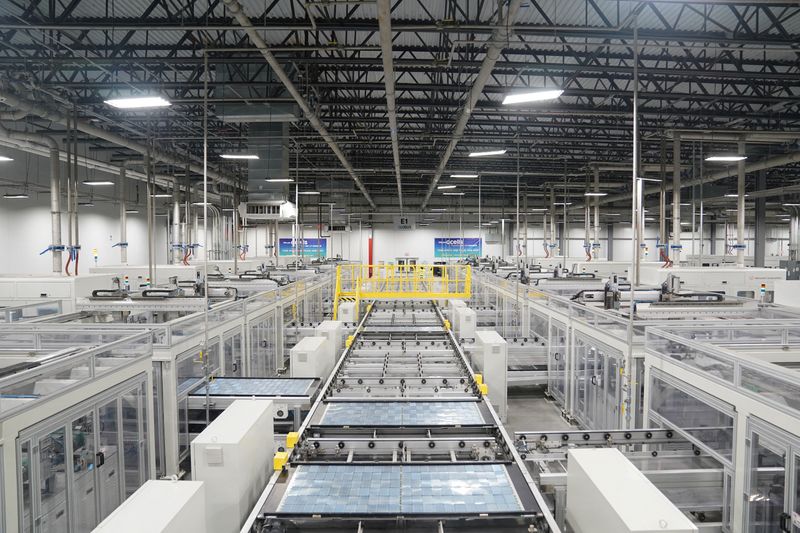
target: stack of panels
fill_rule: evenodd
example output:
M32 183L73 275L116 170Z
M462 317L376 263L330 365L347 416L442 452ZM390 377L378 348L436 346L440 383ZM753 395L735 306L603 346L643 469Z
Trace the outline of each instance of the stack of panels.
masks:
M518 513L524 510L504 465L490 464L415 465L395 464L386 465L299 465L278 508L278 514L323 515L429 514L435 515L490 513Z

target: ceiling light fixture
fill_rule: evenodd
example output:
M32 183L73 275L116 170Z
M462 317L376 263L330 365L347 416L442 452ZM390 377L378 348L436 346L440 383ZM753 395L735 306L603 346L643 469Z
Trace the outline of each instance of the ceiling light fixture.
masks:
M264 181L271 183L287 183L295 181L291 178L268 178Z
M6 199L28 199L30 196L26 193L6 193L2 196Z
M466 194L463 192L444 192L443 195L446 196L463 196Z
M112 181L106 180L85 180L82 182L84 185L93 186L112 186L116 184Z
M728 193L724 195L724 196L728 198L738 198L738 193ZM744 197L748 197L749 196L748 194L744 194Z
M84 207L94 207L94 203L92 202L81 202L77 205Z
M119 109L142 109L149 108L166 107L172 105L169 101L159 96L146 96L144 97L134 97L114 99L110 99L105 101L106 104Z
M639 177L638 179L642 181L646 181L653 182L661 183L662 180L654 178Z
M127 214L138 214L139 212L139 211L135 209L125 210L126 215Z
M0 162L9 162L14 160L15 159L5 156L0 156Z
M450 177L453 178L457 179L462 178L477 178L480 176L477 174L463 173L465 174L451 174Z
M710 162L736 162L746 160L748 156L740 155L716 155L705 158L705 161Z
M172 194L166 193L157 193L152 195L153 198L171 198L172 196Z
M255 154L244 154L230 153L228 154L223 154L220 156L222 159L237 160L258 160L259 156Z
M783 203L782 206L787 207L800 207L800 203Z
M568 206L572 205L572 202L556 202L552 205L559 206Z
M442 190L450 189L454 189L458 186L454 185L439 185L437 188L437 189Z
M505 149L499 150L484 151L476 152L471 152L468 157L487 157L491 156L502 155L508 151Z
M297 193L300 195L318 195L322 194L318 191L301 191Z
M585 192L584 196L589 197L598 197L607 196L608 193L604 192L597 192L591 191L589 192Z
M431 208L431 211L442 212L444 212L448 210L445 208Z
M562 90L538 90L536 91L506 95L502 103L505 105L536 102L555 99L560 97L564 91Z

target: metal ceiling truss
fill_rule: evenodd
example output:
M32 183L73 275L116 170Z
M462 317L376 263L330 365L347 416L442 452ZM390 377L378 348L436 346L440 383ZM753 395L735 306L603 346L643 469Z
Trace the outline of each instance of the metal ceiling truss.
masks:
M643 163L659 164L662 138L673 128L700 130L800 130L800 8L795 1L746 2L715 0L700 2L601 0L530 1L517 14L497 61L471 112L459 141L441 176L468 170L496 176L500 183L481 192L487 201L501 201L516 172L515 140L518 135L523 186L536 195L564 182L583 183L590 162L630 162L632 138L633 26L638 25L639 108ZM202 155L203 97L208 96L211 107L209 147L213 156L247 142L248 125L223 122L213 115L215 105L225 102L287 102L280 81L263 82L264 60L218 0L206 4L173 0L107 1L99 11L91 0L10 0L0 7L0 82L17 79L47 99L78 105L82 118L95 119L100 126L140 142L149 137L177 152ZM488 41L509 4L486 0L427 2L420 0L393 0L390 5L397 137L392 143L377 6L374 2L314 2L310 0L241 1L249 19L375 198L378 208L398 207L398 197L382 193L401 182L408 210L418 209L436 173L461 108L485 58ZM344 179L347 174L308 121L298 121L289 128L293 145L301 149L300 166L319 171L298 171L302 189L314 187L318 178ZM102 101L132 87L164 93L174 104L168 111L132 114L110 111ZM559 103L509 109L499 103L511 88L559 87L566 91ZM747 147L753 159L797 151L796 143L779 141ZM480 162L466 157L471 149L510 147L509 156ZM117 160L130 156L129 151L98 140L94 149L111 151ZM209 50L209 95L204 94L203 48ZM700 145L684 142L683 159L689 166ZM773 181L793 174L791 167L770 172ZM351 193L349 205L366 207L367 200ZM27 119L45 131L59 131L47 122ZM478 183L459 181L459 190L473 191ZM704 150L724 149L726 144L705 142ZM222 82L240 97L220 94ZM228 71L224 81L215 74L223 65ZM602 179L624 184L613 172ZM432 205L445 200L433 193Z

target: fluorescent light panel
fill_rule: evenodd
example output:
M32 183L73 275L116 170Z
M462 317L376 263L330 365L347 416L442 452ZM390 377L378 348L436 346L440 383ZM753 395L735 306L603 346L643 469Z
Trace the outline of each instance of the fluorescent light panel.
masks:
M709 162L736 162L746 160L748 156L738 155L717 155L715 156L710 156L704 159Z
M598 197L607 196L608 193L602 192L597 192L592 191L584 193L584 196L589 197Z
M3 197L6 199L26 199L30 196L26 193L5 193Z
M728 198L738 198L738 193L729 193L727 194L723 195ZM749 196L748 194L744 194L744 197L748 197Z
M446 196L463 196L466 194L463 192L444 192L443 195Z
M229 154L222 154L220 157L224 159L237 160L258 160L259 156L255 154L243 154L231 153Z
M85 180L82 182L84 185L93 186L112 186L116 184L112 181L104 180Z
M508 151L505 149L497 150L475 152L471 152L468 157L487 157L491 156L502 155Z
M458 186L455 185L440 185L436 188L440 190L454 189Z
M297 193L300 195L318 195L322 194L318 191L301 191Z
M12 158L5 156L0 156L0 162L8 162L13 161L13 158Z
M159 96L145 96L143 97L136 97L113 99L106 100L105 103L113 107L121 109L140 109L162 107L166 107L172 105L169 101Z
M450 177L453 178L457 179L462 178L462 179L469 178L479 178L478 174L464 173L460 173L458 174L451 174Z
M522 93L512 94L506 96L503 101L503 105L507 105L523 103L529 103L555 99L560 97L564 91L562 90L539 90Z
M171 198L172 196L172 194L166 193L155 193L157 194L153 194L152 197L157 198Z
M286 183L293 182L294 180L290 178L269 178L265 180L266 182L275 183Z

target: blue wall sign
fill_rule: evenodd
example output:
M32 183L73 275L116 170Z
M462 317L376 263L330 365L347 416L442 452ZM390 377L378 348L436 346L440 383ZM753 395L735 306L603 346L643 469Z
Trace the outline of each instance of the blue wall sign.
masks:
M434 256L437 258L457 258L471 256L482 256L482 238L434 238Z
M301 246L296 246L303 249L298 251L298 253L305 257L327 257L327 239L322 239L304 238ZM295 239L289 238L281 238L279 241L279 256L291 256L295 255Z

